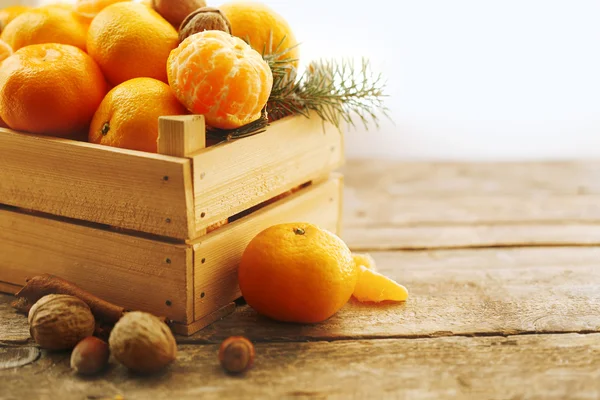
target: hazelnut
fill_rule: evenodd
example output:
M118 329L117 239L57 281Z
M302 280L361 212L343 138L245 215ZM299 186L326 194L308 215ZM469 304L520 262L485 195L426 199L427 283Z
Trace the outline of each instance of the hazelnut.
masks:
M92 375L101 371L107 366L110 354L108 344L102 340L94 336L90 336L79 342L75 347L71 355L70 364L72 369L79 374L86 375Z
M225 14L220 11L219 9L211 7L204 7L199 9L198 9L187 16L181 24L179 31L179 40L181 42L191 35L208 30L219 30L231 34L232 30L231 25Z
M30 328L30 333L35 342L42 348L50 350L61 350L72 349L79 342L86 337L90 336L94 333L95 325L95 320L88 305L77 297L66 295L51 294L40 298L30 309L28 315L28 320Z
M133 372L145 374L155 373L166 367L176 359L177 347L175 339L167 324L156 316L144 312L137 311L126 313L115 325L110 335L109 340L110 351L118 361Z
M206 0L152 0L153 8L165 19L175 27L179 27L182 22L189 14L198 9L206 6Z
M219 360L221 365L227 372L235 374L243 373L252 367L255 355L255 349L252 343L247 338L239 336L235 336L229 338L222 342L219 351Z

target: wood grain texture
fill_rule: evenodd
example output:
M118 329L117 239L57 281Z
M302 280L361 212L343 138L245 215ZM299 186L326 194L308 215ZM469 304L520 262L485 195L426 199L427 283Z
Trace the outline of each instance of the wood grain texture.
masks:
M354 249L403 249L463 247L511 246L533 245L538 246L600 244L600 163L587 162L517 163L405 163L388 161L354 160L344 167L343 171L346 175L344 225L344 237Z
M98 296L123 307L145 310L183 322L191 322L191 312L188 319L187 308L193 305L186 303L186 270L191 267L192 254L190 247L141 238L17 212L0 209L0 281L23 286L27 277L43 273L51 273L72 282Z
M30 336L27 316L16 312L10 305L10 302L14 300L14 297L0 293L0 344L9 344L26 343L30 341Z
M6 129L0 129L0 203L66 217L78 219L144 232L183 239L187 238L189 229L186 206L185 187L191 187L191 168L189 160L55 138L16 133Z
M600 248L535 248L386 252L372 252L380 272L406 286L409 291L409 300L404 304L372 305L352 301L325 323L299 326L271 321L258 315L248 306L240 307L231 315L188 338L181 338L181 342L196 343L216 343L232 335L247 335L256 341L289 341L411 337L428 337L458 335L506 335L518 333L583 332L600 331Z
M314 223L333 232L337 232L341 200L340 195L341 177L337 175L324 183L312 185L230 224L225 226L193 243L194 252L195 306L195 315L197 320L241 296L237 279L237 267L245 247L256 234L270 226L280 223L302 221Z
M68 354L45 355L38 361L15 370L0 370L2 398L8 400L28 398L45 399L60 393L62 399L114 399L117 395L129 400L173 398L186 399L388 399L543 399L547 400L594 399L600 397L600 334L568 334L473 338L453 338L272 344L256 344L256 366L243 377L227 376L217 363L217 345L199 346L180 346L177 361L159 376L139 377L129 375L123 367L112 362L111 367L104 375L90 379L80 378L69 371Z
M187 157L196 152L206 147L206 140L205 121L203 115L187 115L183 116L165 116L159 118L158 154L168 155L176 157Z
M23 347L16 347L0 346L0 370L5 369L11 369L21 367L37 360L40 356L40 351L38 347L31 346Z
M264 133L232 142L209 147L193 156L193 172L195 197L196 227L199 231L212 224L263 202L299 185L327 174L342 164L343 158L342 134L330 124L324 124L318 117L293 116L276 121Z

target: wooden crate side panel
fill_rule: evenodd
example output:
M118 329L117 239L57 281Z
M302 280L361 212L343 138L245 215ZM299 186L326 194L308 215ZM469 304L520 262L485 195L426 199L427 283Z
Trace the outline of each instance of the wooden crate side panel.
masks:
M237 278L237 267L243 251L252 238L261 231L274 224L297 221L310 222L337 233L339 211L341 178L337 177L323 183L309 187L218 230L194 242L195 282L195 320L199 319L216 309L222 307L240 296Z
M211 147L196 154L193 158L193 168L196 226L199 231L214 223L261 203L305 182L324 175L343 164L343 155L342 134L333 125L325 123L317 117L292 116L273 123L266 132L236 141Z
M0 203L71 218L99 223L142 232L182 239L188 238L190 229L186 199L186 187L190 190L192 185L190 160L120 149L56 138L51 138L19 133L0 128Z
M26 278L44 273L50 273L71 281L91 293L128 309L144 310L182 322L191 322L192 303L187 304L187 271L191 270L193 256L191 247L140 238L4 209L0 209L0 281L16 285L25 285Z

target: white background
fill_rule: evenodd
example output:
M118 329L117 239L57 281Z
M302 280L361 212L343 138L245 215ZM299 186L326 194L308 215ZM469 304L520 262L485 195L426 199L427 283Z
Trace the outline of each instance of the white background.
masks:
M600 156L600 1L596 0L368 0L284 0L263 0L285 17L292 26L301 45L303 61L321 57L367 56L388 79L388 103L394 123L384 123L379 131L354 130L347 133L347 152L349 157L390 157L402 159L474 159L478 160L591 158ZM209 5L218 6L222 2L209 0Z

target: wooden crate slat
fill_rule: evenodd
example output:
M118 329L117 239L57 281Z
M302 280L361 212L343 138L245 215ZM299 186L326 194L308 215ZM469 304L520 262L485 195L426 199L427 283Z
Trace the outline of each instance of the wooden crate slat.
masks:
M192 210L188 210L186 199L186 188L191 188L191 167L188 159L126 150L57 138L51 138L14 132L6 129L0 129L0 203L71 218L84 220L159 235L183 239L189 238Z
M279 223L300 221L314 223L337 234L342 199L341 194L342 177L336 174L331 179L323 183L307 187L294 194L253 213L202 238L197 239L193 244L194 252L195 304L194 314L196 320L227 304L240 296L237 278L237 267L243 250L254 236L268 227Z
M213 146L199 152L192 157L194 186L196 229L200 232L210 225L263 202L312 179L324 175L343 164L343 135L332 125L324 122L313 114L310 118L299 116L292 116L275 122L263 133L229 143Z
M192 302L188 303L187 287L192 268L192 249L188 246L168 243L141 238L5 209L0 209L0 281L16 285L25 285L25 278L44 273L51 273L73 282L91 293L126 308L139 309L167 317L176 321L192 323L186 316L192 316Z

